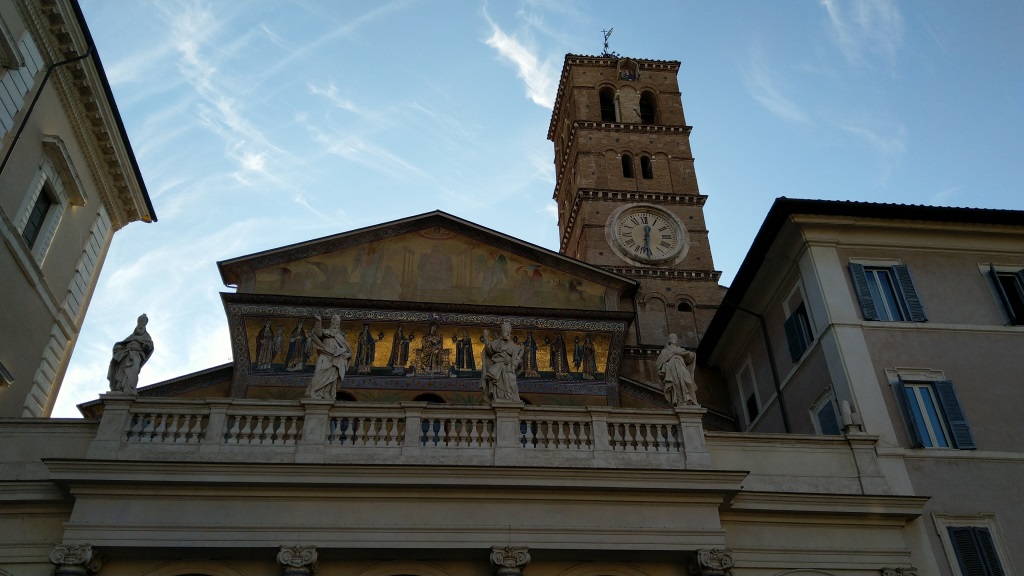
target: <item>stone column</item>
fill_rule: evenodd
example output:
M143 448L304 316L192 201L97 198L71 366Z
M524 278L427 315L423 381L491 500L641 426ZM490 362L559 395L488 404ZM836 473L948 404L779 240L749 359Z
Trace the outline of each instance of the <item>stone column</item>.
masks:
M55 566L53 576L86 576L100 570L101 562L98 552L90 545L71 545L57 544L50 554L50 560Z
M735 565L730 551L725 549L698 549L696 552L696 557L694 562L691 566L690 572L695 576L732 576L731 568Z
M281 564L281 570L282 576L311 576L317 568L318 553L315 546L281 546L276 560Z
M523 568L530 562L529 547L521 546L492 546L491 551L490 560L495 566L497 576L521 576Z

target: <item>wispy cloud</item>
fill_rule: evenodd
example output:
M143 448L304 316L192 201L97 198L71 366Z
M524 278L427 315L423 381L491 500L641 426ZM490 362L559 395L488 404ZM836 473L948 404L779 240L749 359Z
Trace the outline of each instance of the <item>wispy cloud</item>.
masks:
M930 197L927 203L934 205L952 205L951 199L957 197L964 187L962 184L957 186L947 186Z
M902 44L903 34L903 19L897 7L889 0L853 0L841 2L834 0L822 0L822 4L827 12L834 41L849 63L856 66L869 66L872 58L880 58L886 66L892 68L895 64L896 55Z
M534 103L549 109L553 107L557 78L554 68L549 61L542 62L534 51L524 45L515 38L505 32L485 15L492 29L491 35L483 42L498 51L499 55L513 63L517 70L517 74L525 82L527 95Z
M836 127L849 134L859 139L870 147L878 157L880 170L877 179L879 184L883 185L887 182L892 171L901 161L906 152L908 135L906 127L900 124L888 129L882 130L862 125L846 123L835 123Z
M350 100L341 96L336 85L331 81L321 87L312 83L307 84L309 89L312 94L324 97L333 105L338 108L357 114L362 114L361 110Z
M765 62L760 47L755 45L751 47L749 62L743 73L744 79L750 94L754 99L769 111L784 119L795 122L809 124L811 119L805 110L784 94L777 74Z

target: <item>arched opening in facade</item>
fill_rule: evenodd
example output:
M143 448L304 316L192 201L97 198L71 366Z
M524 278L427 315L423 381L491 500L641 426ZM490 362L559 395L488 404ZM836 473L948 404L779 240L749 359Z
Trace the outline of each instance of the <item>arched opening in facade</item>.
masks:
M601 117L602 122L618 122L618 115L616 110L615 95L614 89L610 87L602 87L599 92Z
M653 179L653 170L651 158L647 156L642 156L640 157L642 175L643 179Z
M621 156L622 176L625 178L634 178L634 174L632 157L628 154L622 154Z
M432 393L425 393L417 395L413 399L413 401L425 402L439 404L445 404L446 402L442 397L436 394Z
M639 106L641 121L642 124L655 124L657 108L656 103L656 98L653 92L645 91L640 96Z
M336 393L335 400L338 401L354 402L358 400L354 395L348 392L344 391L339 391Z

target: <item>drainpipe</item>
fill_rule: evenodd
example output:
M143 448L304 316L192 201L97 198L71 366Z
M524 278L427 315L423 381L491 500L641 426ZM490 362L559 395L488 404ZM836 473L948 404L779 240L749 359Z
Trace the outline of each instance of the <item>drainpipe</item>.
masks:
M786 434L792 432L789 418L781 388L777 367L773 355L771 342L765 321L762 315L736 304L723 300L722 304L728 305L736 310L746 313L758 319L765 343L774 385Z
M54 69L83 60L91 55L93 47L91 43L84 54L72 57L68 59L51 64L47 69L36 93L22 119L8 150L0 164L0 174L2 174L24 129L31 114L50 76Z

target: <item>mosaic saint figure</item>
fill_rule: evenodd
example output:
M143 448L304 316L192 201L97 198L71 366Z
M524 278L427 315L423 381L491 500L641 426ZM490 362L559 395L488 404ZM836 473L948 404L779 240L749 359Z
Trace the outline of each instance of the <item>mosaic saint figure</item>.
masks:
M576 372L579 372L583 359L583 346L578 335L574 340L573 356L572 358L574 367Z
M447 371L447 367L443 365L443 338L437 331L439 326L435 323L431 323L427 334L423 336L421 349L420 360L421 368L427 373L438 373Z
M463 328L459 336L453 336L452 340L455 346L456 353L455 370L471 371L476 369L472 341L467 329Z
M357 373L362 374L369 374L374 363L375 359L375 348L377 339L370 331L368 324L364 324L357 340L357 348L356 359ZM384 338L382 333L380 339Z
M274 355L274 338L270 320L266 320L257 337L256 358L256 366L258 370L268 370L271 368Z
M303 370L309 355L308 335L303 326L303 320L298 320L295 328L291 333L289 337L289 344L286 359L286 370L291 371L299 371Z
M521 402L516 381L516 375L522 362L523 352L523 347L515 343L511 338L511 324L505 321L501 326L501 335L493 340L489 339L489 332L485 329L483 333L484 347L482 358L481 388L485 398L490 403L496 403Z
M340 328L341 319L338 314L331 317L331 323L329 329L322 329L322 319L317 315L310 339L314 349L318 354L312 378L306 390L305 397L313 399L335 400L338 385L344 380L345 373L352 355L352 351L345 337L345 331Z
M523 344L524 351L523 362L523 370L525 378L535 378L539 377L537 357L537 343L531 332L527 332L527 336Z
M409 358L409 349L411 340L415 337L413 334L405 335L403 326L399 324L393 336L391 352L386 366L393 369L397 372L404 372L404 367L408 364Z
M153 341L146 329L148 322L148 317L143 313L137 320L137 325L131 335L114 345L112 357L109 365L107 377L110 384L111 391L135 394L141 368L153 354L154 350Z
M589 380L594 379L597 372L596 357L596 351L590 334L587 334L583 343L581 357L583 378Z
M668 342L659 355L656 364L662 380L665 398L673 407L683 405L696 405L696 386L693 372L696 358L696 354L678 345L678 337L674 334L669 334Z
M282 326L277 326L276 329L273 341L273 355L272 360L279 355L283 348L283 339L284 341L283 330L284 330Z
M567 355L566 347L562 333L557 333L553 341L545 337L545 342L549 345L550 353L550 357L549 364L552 371L554 371L557 379L566 379L569 375L569 365Z

